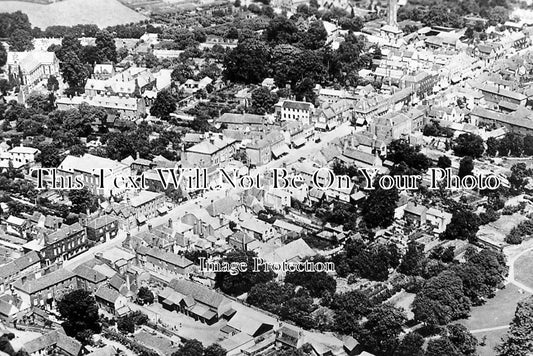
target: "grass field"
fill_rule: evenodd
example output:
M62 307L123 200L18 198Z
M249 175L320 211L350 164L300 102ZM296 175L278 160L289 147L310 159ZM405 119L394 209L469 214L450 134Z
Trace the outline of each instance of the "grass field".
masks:
M529 251L516 260L515 265L515 279L529 287L533 288L533 251Z
M468 319L457 321L464 325L470 330L487 329L509 325L513 318L517 304L521 299L525 298L530 294L524 293L520 293L520 289L513 284L509 284L503 289L498 291L494 298L488 300L484 305L472 308L471 315ZM497 354L493 349L494 346L500 343L501 337L506 334L507 329L500 329L500 330L477 332L473 334L480 342L483 336L487 336L486 341L486 346L479 346L478 351L480 356L493 356Z
M519 288L512 284L508 284L504 289L498 291L494 298L490 299L483 305L472 308L470 318L459 322L464 325L470 330L483 329L508 325L513 319L517 303L522 299L527 297L528 293L520 293Z
M506 235L510 232L512 228L518 225L522 221L526 220L526 217L519 214L514 214L512 215L502 215L497 221L481 226L477 234L480 238L482 235L485 239L489 239L494 243L498 245L505 244L504 241Z
M483 337L486 336L485 346L479 346L478 344L477 351L479 356L496 356L497 354L494 347L501 343L501 339L506 335L507 329L502 330L498 330L481 333L475 335L479 342L481 342Z
M54 25L61 25L70 26L78 24L95 24L102 28L103 27L134 22L139 22L147 18L125 6L116 0L65 0L57 3L47 5L37 4L21 1L0 1L0 12L10 12L21 11L27 14L32 25L44 29L49 26Z

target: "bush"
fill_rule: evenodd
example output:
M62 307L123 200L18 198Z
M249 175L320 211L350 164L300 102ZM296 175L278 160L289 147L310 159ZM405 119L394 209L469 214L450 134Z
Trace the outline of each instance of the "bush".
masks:
M505 242L512 244L520 244L524 238L530 237L533 233L533 219L529 219L522 222L512 229L509 234L505 238Z

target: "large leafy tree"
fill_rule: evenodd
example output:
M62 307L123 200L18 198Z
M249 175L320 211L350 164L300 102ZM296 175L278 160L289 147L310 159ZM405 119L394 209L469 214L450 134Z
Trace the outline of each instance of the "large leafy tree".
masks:
M386 303L375 307L368 316L361 333L359 337L360 342L367 348L377 355L391 355L398 345L398 337L403 330L403 326L407 319L404 312L391 304Z
M178 350L173 353L172 352L172 356L203 356L204 352L204 348L201 342L195 339L189 339L184 342L179 346Z
M215 285L223 291L229 294L237 296L247 292L255 285L259 283L264 283L273 279L275 275L274 272L261 270L257 271L253 271L253 264L256 253L249 251L234 251L227 253L222 260L229 265L232 263L245 263L248 270L232 275L228 272L218 272L215 279Z
M422 347L424 344L424 339L419 333L415 332L410 332L406 335L405 335L396 349L393 354L393 356L424 356L424 351Z
M249 38L239 43L226 57L224 61L224 74L227 79L237 82L242 82L247 84L252 83L259 83L270 74L270 50L266 43L257 39Z
M9 38L10 51L31 51L34 47L32 41L33 38L31 32L24 30L20 29L14 31Z
M387 227L391 225L394 220L394 213L399 196L398 190L394 188L389 190L382 189L378 184L375 184L376 188L377 189L371 190L362 206L362 215L364 220L368 227L372 228L379 227Z
M467 240L471 242L477 241L477 237L476 235L480 225L479 217L465 205L456 205L453 210L451 222L447 226L443 234L440 235L441 239L452 240L458 239L461 240Z
M474 158L479 158L483 155L484 151L484 144L483 140L480 136L470 133L465 133L458 136L454 143L453 148L455 154L459 156L470 156Z
M104 59L112 62L116 62L117 58L117 53L115 41L113 36L109 32L105 31L101 31L96 34L95 44L98 49L101 53Z
M5 48L1 43L0 46L0 67L3 67L7 62L7 52Z
M462 355L449 338L445 337L441 337L439 338L430 340L427 347L426 351L425 356L460 356Z
M416 320L423 322L429 325L445 325L452 321L468 315L471 304L470 299L465 295L462 280L451 271L444 271L437 276L431 278L425 282L421 290L416 296L412 304L412 309Z
M91 335L91 333L99 333L101 330L101 326L99 323L99 319L98 308L95 300L91 293L81 289L77 289L63 296L59 301L57 305L57 308L61 316L65 321L64 328L68 335L76 338L81 342L86 344L88 342L87 335Z
M516 309L514 318L510 325L507 337L497 348L498 354L500 356L521 356L530 355L533 351L533 297L531 296L526 299L519 302Z
M96 210L97 206L97 198L90 192L85 188L79 189L70 190L68 196L72 204L71 211L75 213L86 213L87 211L92 212Z
M70 89L72 93L79 93L83 91L86 82L90 75L91 70L89 66L83 63L78 56L74 51L67 51L63 56L62 63L61 61L60 69L64 82L68 84Z
M168 119L172 113L176 110L176 99L172 93L168 90L163 90L158 93L156 98L150 110L151 115L155 116L162 119Z
M277 95L275 93L271 93L269 89L265 87L261 87L256 89L252 92L251 98L252 110L255 114L264 115L262 114L273 112L274 106L277 103L278 99Z

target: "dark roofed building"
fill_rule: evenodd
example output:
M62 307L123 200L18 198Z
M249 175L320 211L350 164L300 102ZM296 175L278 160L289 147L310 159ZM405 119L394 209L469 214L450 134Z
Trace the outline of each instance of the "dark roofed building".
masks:
M57 330L55 330L30 341L24 344L23 348L31 355L52 355L77 356L82 354L82 344L76 340Z
M137 254L140 265L150 271L172 278L180 276L188 276L194 263L181 255L180 255L155 248L148 248L140 245L136 252Z
M88 222L86 226L87 230L87 238L93 241L104 242L114 238L118 232L118 219L116 216L108 215L103 215L92 220Z
M95 292L107 279L107 277L101 273L97 271L92 268L85 265L79 265L72 271L76 274L77 280L77 284L78 288L83 289L90 292Z

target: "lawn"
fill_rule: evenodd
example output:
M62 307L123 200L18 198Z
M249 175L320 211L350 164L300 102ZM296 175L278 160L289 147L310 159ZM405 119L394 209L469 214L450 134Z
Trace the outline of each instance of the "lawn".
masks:
M497 354L494 347L501 343L501 339L506 335L508 329L501 329L503 330L498 330L480 333L474 334L480 343L485 335L486 337L484 346L478 345L477 350L479 356L496 356Z
M416 294L403 291L401 292L390 299L389 302L396 306L404 309L408 318L408 319L412 319L414 316L413 312L411 310L411 305L415 298Z
M95 24L100 27L104 27L141 21L147 18L125 6L116 0L65 0L59 2L47 5L38 4L21 1L0 1L0 7L2 12L10 12L21 11L27 14L33 27L39 27L42 29L52 25L61 25L70 26L78 24Z
M494 298L488 300L484 305L475 307L472 308L470 317L468 319L459 321L460 323L464 325L470 330L483 329L507 325L512 321L518 301L528 296L528 294L519 292L520 289L512 284L508 284L504 289L498 291Z
M497 221L481 226L477 234L479 238L480 237L484 236L484 239L489 240L499 245L505 244L504 241L506 235L510 232L512 228L518 225L522 221L526 220L526 217L519 214L514 214L512 215L502 215Z
M529 287L533 288L533 251L529 251L516 260L515 265L515 279Z

